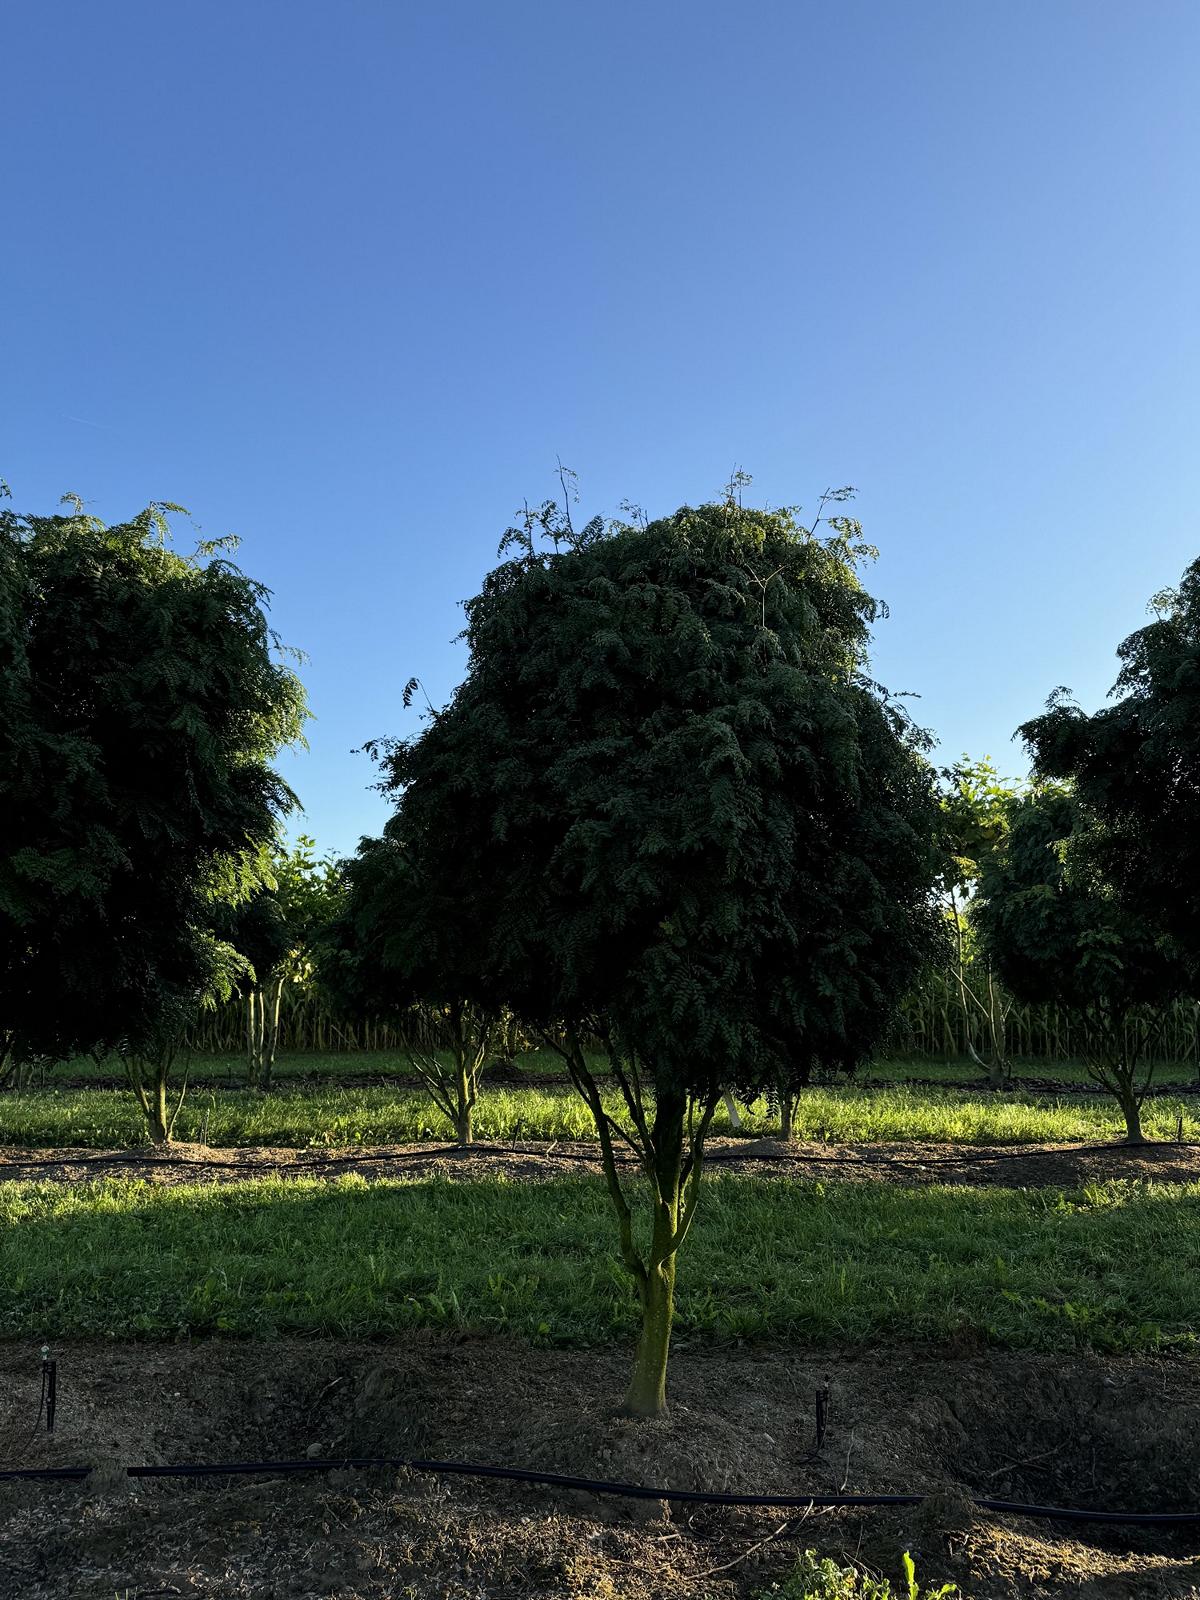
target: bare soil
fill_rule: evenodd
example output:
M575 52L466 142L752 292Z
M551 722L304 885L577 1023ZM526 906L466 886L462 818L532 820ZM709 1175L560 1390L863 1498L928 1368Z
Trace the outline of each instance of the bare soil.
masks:
M551 1600L653 1600L667 1596L746 1600L770 1591L806 1545L897 1579L901 1551L910 1549L926 1582L957 1580L968 1600L1069 1596L1090 1600L1200 1596L1200 1532L1167 1534L1042 1522L975 1513L966 1494L1129 1510L1191 1508L1200 1476L1200 1365L1179 1359L1056 1358L922 1349L810 1357L792 1350L676 1351L667 1419L639 1425L615 1416L627 1358L617 1352L533 1350L504 1340L427 1335L401 1341L65 1345L58 1348L59 1407L53 1436L38 1423L39 1363L35 1347L0 1346L0 1465L96 1465L88 1483L0 1482L0 1593L8 1600L166 1600L334 1600ZM809 1512L720 1510L393 1470L323 1472L301 1477L128 1480L118 1469L128 1464L388 1455L481 1461L661 1486L784 1493L928 1491L917 1508ZM815 1389L831 1391L829 1432L813 1460Z
M1073 1187L1118 1178L1151 1179L1162 1182L1200 1182L1200 1146L1188 1144L972 1146L909 1142L858 1144L783 1143L772 1138L714 1138L707 1145L706 1170L760 1177L1008 1187ZM0 1181L37 1179L70 1182L124 1174L163 1184L241 1181L255 1176L326 1177L353 1172L366 1178L446 1176L477 1180L501 1174L511 1180L538 1180L601 1170L595 1142L562 1141L513 1145L481 1143L464 1149L453 1145L424 1143L315 1151L270 1147L216 1149L196 1144L174 1144L164 1156L142 1147L121 1150L0 1148Z

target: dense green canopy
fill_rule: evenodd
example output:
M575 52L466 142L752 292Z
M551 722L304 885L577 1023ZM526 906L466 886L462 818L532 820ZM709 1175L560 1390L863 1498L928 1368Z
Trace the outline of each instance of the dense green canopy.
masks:
M263 610L267 592L207 545L188 558L167 549L166 506L152 506L128 523L109 527L80 511L45 518L0 512L0 1014L18 1051L55 1053L115 1046L151 1054L178 1032L206 991L238 965L211 928L213 900L236 899L256 881L279 816L294 803L290 791L268 764L280 745L300 736L304 694L294 674L279 661Z
M939 865L929 771L910 723L864 674L866 639L876 608L858 580L857 524L836 518L830 538L811 537L788 514L744 510L732 502L680 511L651 525L564 531L544 549L527 533L521 554L498 567L467 606L468 678L418 738L389 750L387 776L399 803L391 840L480 933L474 995L510 1005L533 1023L601 1021L623 1048L648 1064L656 1077L705 1097L720 1088L803 1077L816 1062L850 1063L870 1049L886 1026L894 1003L938 942L938 920L929 891Z
M1069 789L1049 784L1010 806L1008 833L999 847L984 858L975 917L985 948L1005 984L1022 1001L1060 1005L1076 1015L1092 1075L1117 1098L1128 1118L1130 1139L1141 1138L1137 1112L1149 1077L1138 1080L1164 1007L1187 990L1187 968L1178 945L1154 918L1139 915L1116 893L1108 872L1114 846L1103 824Z
M1114 703L1089 716L1058 692L1045 713L1020 729L1033 752L1039 774L1072 781L1082 802L1104 822L1107 842L1105 870L1125 905L1169 931L1187 952L1193 968L1192 989L1200 982L1200 561L1189 566L1178 589L1155 596L1156 620L1129 636L1118 649L1121 667L1114 689Z
M1102 826L1085 812L1071 791L1045 786L1011 806L1009 833L1000 848L985 860L976 915L986 945L1007 985L1022 1001L1058 1003L1085 1013L1120 1015L1139 1005L1159 1006L1175 998L1186 978L1177 946L1151 921L1135 916L1119 901L1104 873L1109 846Z

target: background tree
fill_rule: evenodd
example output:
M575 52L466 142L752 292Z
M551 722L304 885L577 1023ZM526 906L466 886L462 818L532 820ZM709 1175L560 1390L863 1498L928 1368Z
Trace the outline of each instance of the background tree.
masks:
M864 671L868 627L877 611L857 575L867 554L857 523L838 514L821 538L789 512L743 511L736 478L726 499L648 524L573 527L568 506L530 510L500 547L515 550L467 605L468 678L420 736L387 751L387 780L398 801L389 841L479 935L454 982L485 1008L509 1006L559 1052L595 1120L624 1260L640 1297L641 1329L625 1410L650 1415L663 1408L677 1255L695 1216L706 1135L721 1092L804 1082L815 1064L850 1065L872 1048L917 969L938 947L936 809L919 736ZM649 1226L639 1238L634 1204L617 1158L630 1150L649 1190ZM623 1111L609 1110L583 1048L588 1037L602 1040Z
M973 916L974 900L983 864L1001 847L1007 835L1012 808L1021 791L1018 783L1001 778L990 758L974 761L967 756L943 771L939 797L951 863L942 881L943 899L951 931L951 967L955 992L961 1008L967 1052L996 1088L1012 1075L1007 1046L1007 1021L1013 1000L997 983L993 967L979 945ZM984 1055L980 1054L976 1041L983 1045Z
M472 1143L481 1072L497 1030L498 1006L471 1000L471 980L482 959L480 929L470 916L470 903L454 898L453 883L425 869L410 841L400 837L393 818L381 838L363 839L355 857L341 864L342 899L338 911L325 926L318 958L319 979L326 993L348 1015L394 1020L402 1025L409 1061L438 1110L448 1119L460 1144Z
M282 661L264 612L268 592L229 563L224 544L202 544L187 558L168 549L167 505L154 504L129 522L107 527L75 502L70 514L42 517L0 512L0 924L0 1011L13 1053L20 1059L119 1049L156 1143L170 1137L167 1075L189 1024L206 1001L230 990L240 968L235 952L218 936L216 906L248 897L261 882L262 851L295 798L269 763L282 744L299 738L305 711L300 681Z
M1151 601L1156 620L1128 637L1117 650L1121 666L1114 688L1115 703L1089 716L1069 700L1066 690L1056 691L1046 712L1019 730L1029 744L1039 775L1071 781L1080 799L1105 825L1105 874L1126 905L1172 934L1188 957L1192 972L1190 993L1200 996L1200 561L1189 565L1177 590L1164 590Z
M240 989L246 1008L248 1081L251 1087L269 1093L278 1044L282 995L288 983L306 984L313 973L316 947L323 929L336 913L342 885L336 863L330 858L318 859L313 838L302 834L291 848L277 841L263 873L263 886L246 902L230 909L227 931L230 941L250 965Z
M1128 1143L1143 1143L1139 1109L1153 1074L1152 1042L1167 1005L1186 988L1187 970L1177 944L1154 923L1131 912L1117 895L1106 871L1113 844L1101 823L1068 788L1046 785L1012 806L1008 836L983 862L977 920L986 949L1006 985L1023 1001L1056 1003L1070 1010L1079 1022L1089 1076L1116 1099L1125 1117Z

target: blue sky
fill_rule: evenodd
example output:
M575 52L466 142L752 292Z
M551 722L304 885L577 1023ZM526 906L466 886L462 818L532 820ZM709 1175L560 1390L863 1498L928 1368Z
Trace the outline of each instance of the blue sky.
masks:
M740 463L759 502L811 504L825 485L856 484L866 533L882 548L873 586L892 606L874 652L880 678L921 695L915 714L940 735L945 760L965 750L1024 766L1010 733L1061 682L1095 704L1112 682L1115 644L1144 618L1145 601L1199 553L1200 453L1200 7L1191 0L849 0L780 4L383 3L379 0L45 4L6 7L0 28L3 74L0 464L19 508L45 510L67 489L112 521L159 497L188 505L206 535L239 532L243 566L273 588L276 627L310 655L311 752L282 761L320 846L345 851L384 818L362 740L417 727L399 692L414 673L441 702L462 675L459 600L475 591L517 504L551 493L556 455L580 473L584 515L634 499L655 515L711 496Z

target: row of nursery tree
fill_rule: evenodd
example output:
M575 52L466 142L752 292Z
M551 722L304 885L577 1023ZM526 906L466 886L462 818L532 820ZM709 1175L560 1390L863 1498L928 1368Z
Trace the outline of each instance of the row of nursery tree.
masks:
M526 512L466 611L467 675L416 736L373 745L394 814L335 874L277 846L281 821L297 802L271 763L304 729L304 692L266 617L267 593L210 543L183 557L168 548L167 505L110 528L74 505L57 516L0 515L0 1021L9 1069L88 1052L121 1056L155 1141L167 1140L181 1084L171 1073L207 1012L241 994L257 1077L266 1078L284 985L307 960L340 1015L395 1022L435 1100L466 1139L481 1066L504 1028L555 1052L594 1118L623 1258L641 1305L641 1334L626 1407L642 1415L663 1407L677 1255L696 1217L707 1132L722 1096L777 1095L786 1109L815 1072L847 1071L878 1049L923 972L947 969L974 1026L970 1046L997 1077L1007 1071L1009 997L1069 1011L1090 1072L1117 1096L1137 1139L1142 1068L1167 1007L1200 991L1196 853L1200 848L1200 566L1155 602L1156 620L1123 643L1114 703L1089 716L1061 694L1023 729L1035 775L1022 791L966 765L939 783L926 737L870 672L866 646L878 610L861 577L873 553L845 508L850 490L826 493L813 516L744 508L740 475L720 500L662 518L573 524L570 496ZM597 1055L623 1110L602 1099Z

